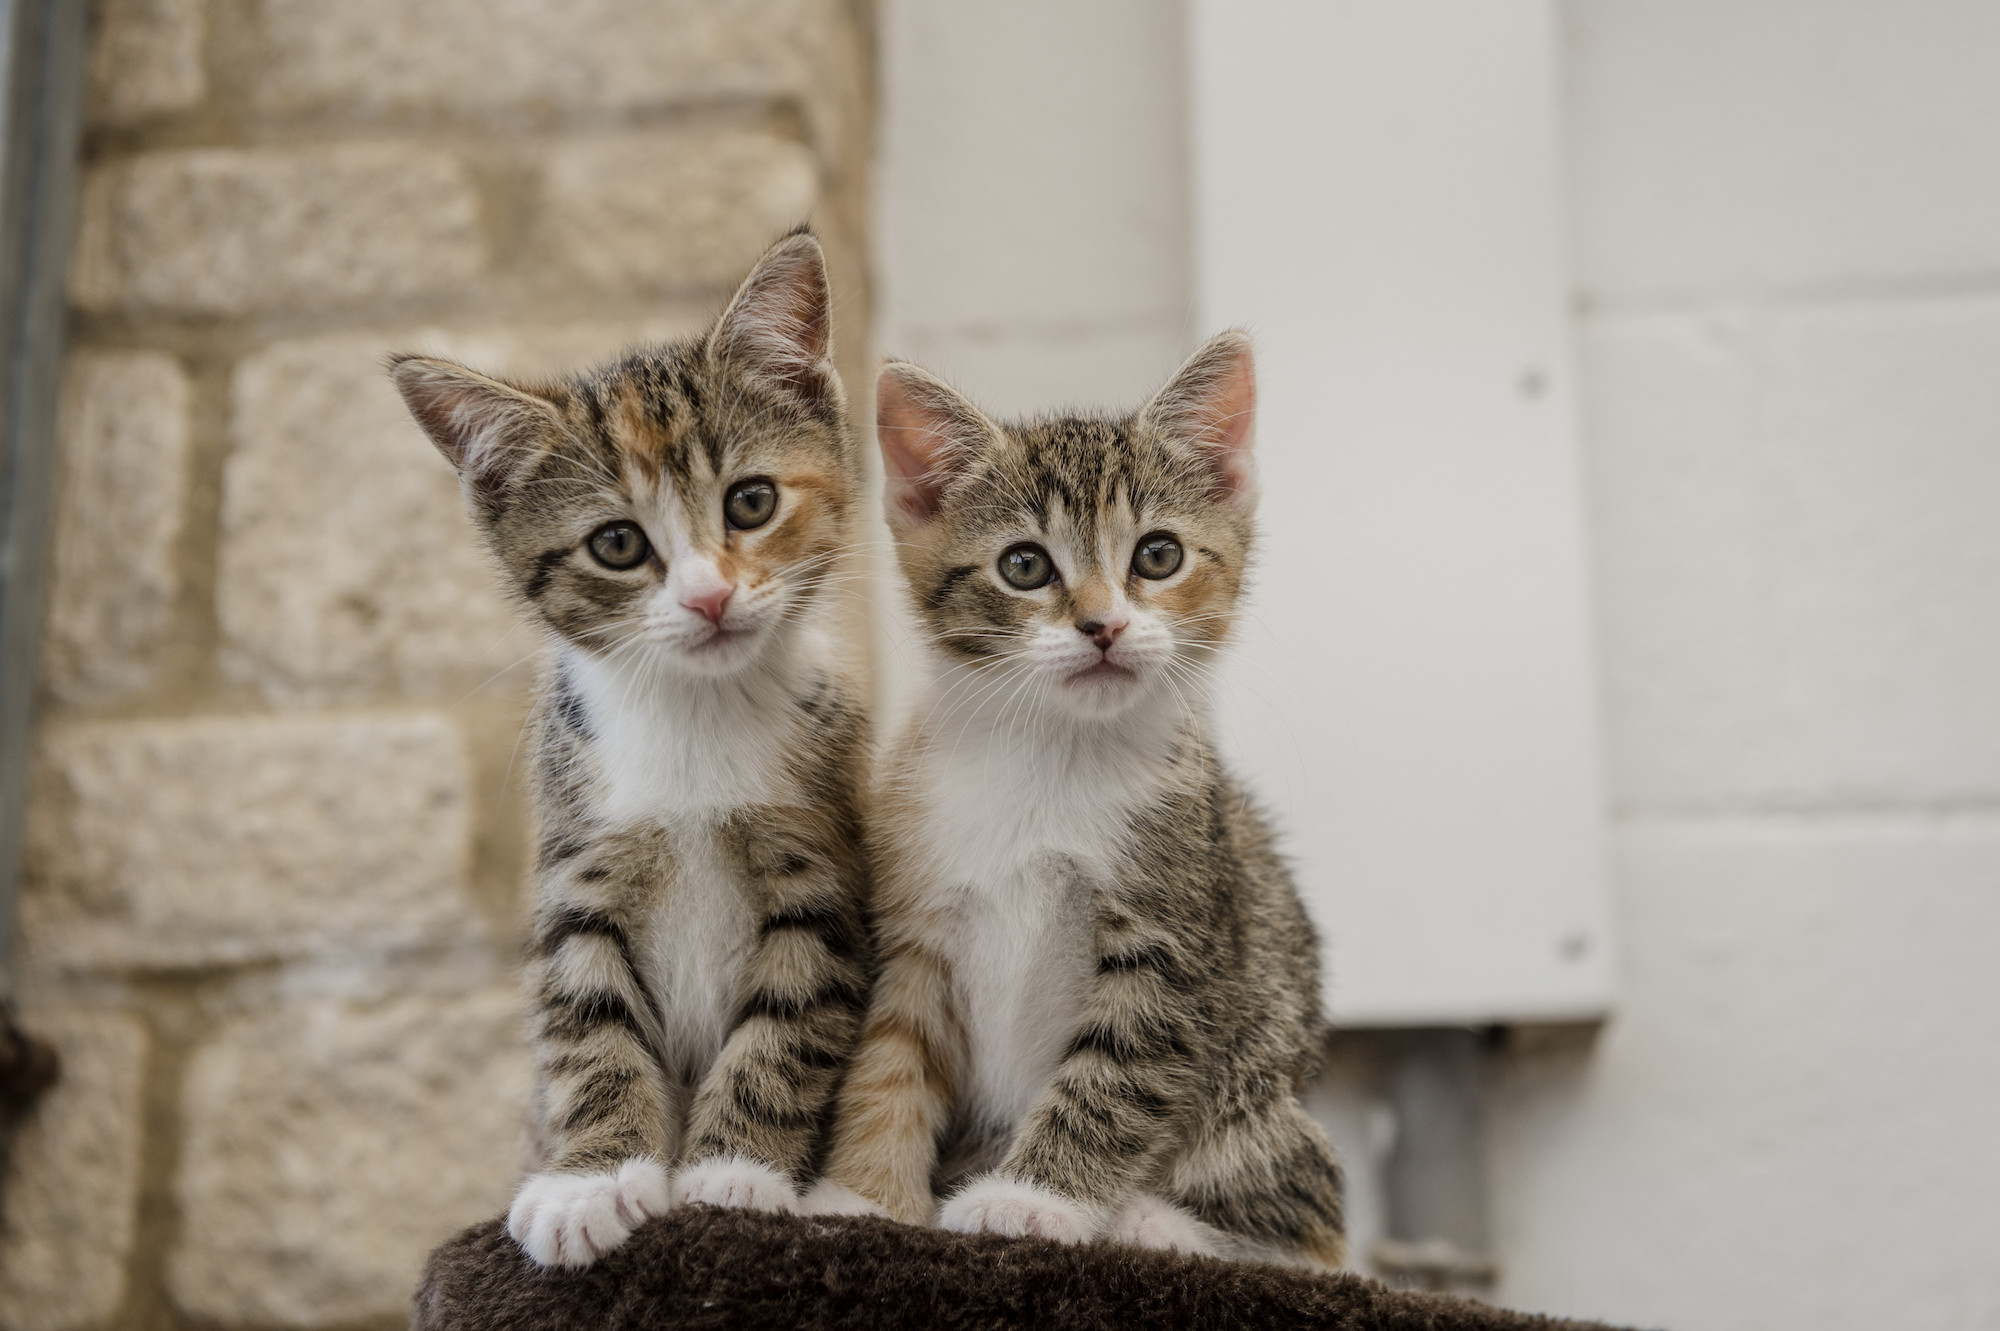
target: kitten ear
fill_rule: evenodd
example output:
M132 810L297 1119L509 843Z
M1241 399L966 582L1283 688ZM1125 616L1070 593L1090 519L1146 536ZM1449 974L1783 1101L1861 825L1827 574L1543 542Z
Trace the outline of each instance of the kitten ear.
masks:
M885 363L878 378L876 421L878 438L885 465L887 515L892 525L905 526L926 522L935 516L946 492L980 451L998 440L998 430L975 406L941 380L906 361Z
M390 374L413 417L466 483L488 496L504 491L545 433L561 424L554 405L548 400L444 359L403 354L391 359Z
M1233 503L1248 503L1255 498L1255 471L1252 456L1256 394L1251 338L1239 329L1216 335L1195 352L1142 411L1141 418L1171 437L1193 447L1210 471L1217 498Z
M831 361L830 296L823 251L812 233L802 230L782 238L765 253L729 302L710 337L710 353L730 366L775 383L816 404L836 396L839 384Z

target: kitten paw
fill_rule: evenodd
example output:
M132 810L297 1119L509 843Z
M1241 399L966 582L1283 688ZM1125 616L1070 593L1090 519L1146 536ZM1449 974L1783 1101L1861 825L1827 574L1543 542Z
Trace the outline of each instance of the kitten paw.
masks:
M664 1168L650 1157L632 1157L614 1171L588 1174L548 1173L533 1175L523 1182L508 1213L507 1231L534 1262L544 1266L587 1267L621 1245L641 1222L669 1209L669 1186Z
M742 1156L715 1158L684 1168L676 1177L672 1193L674 1204L697 1203L772 1212L791 1212L798 1206L798 1193L787 1176L767 1166Z
M938 1224L944 1229L968 1233L990 1233L1013 1237L1034 1236L1072 1244L1091 1238L1097 1227L1092 1213L1081 1204L1034 1185L989 1174L973 1182L948 1199L941 1210Z
M807 1215L864 1216L891 1218L886 1208L857 1192L830 1179L822 1179L804 1194L798 1205L798 1212Z
M1104 1235L1112 1241L1145 1248L1168 1250L1197 1255L1221 1255L1220 1233L1185 1210L1161 1197L1149 1194L1140 1194L1133 1197L1114 1217Z

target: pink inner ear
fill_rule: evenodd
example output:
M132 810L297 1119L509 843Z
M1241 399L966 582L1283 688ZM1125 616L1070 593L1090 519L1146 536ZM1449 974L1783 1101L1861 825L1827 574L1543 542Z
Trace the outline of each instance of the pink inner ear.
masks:
M830 338L830 314L823 260L817 243L809 237L794 237L780 243L759 262L725 312L715 335L747 367L812 396L822 391Z
M825 357L828 349L828 314L823 271L817 262L805 257L788 258L788 262L776 270L751 302L752 332L768 345L773 355L807 366Z
M503 489L516 470L523 448L546 422L528 395L445 362L410 357L398 364L392 372L394 381L416 421L466 481L488 491Z
M1252 489L1254 474L1251 451L1254 430L1256 395L1254 364L1247 346L1232 356L1219 374L1206 404L1206 442L1221 484L1232 498L1245 496Z
M878 380L876 420L878 439L884 462L891 515L918 522L929 520L937 511L945 484L945 468L951 446L950 424L932 407L919 401L893 366L885 368Z
M1145 413L1165 434L1196 450L1212 476L1216 497L1228 502L1247 502L1254 493L1254 468L1251 457L1256 403L1254 360L1249 338L1238 330L1218 335L1195 353L1147 408Z

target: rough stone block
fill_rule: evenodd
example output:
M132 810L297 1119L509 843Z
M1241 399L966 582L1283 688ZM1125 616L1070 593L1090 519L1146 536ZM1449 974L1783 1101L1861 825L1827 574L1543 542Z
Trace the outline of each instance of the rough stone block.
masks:
M469 686L534 646L531 634L512 633L516 616L499 594L479 538L464 515L453 471L414 425L384 372L383 360L396 344L379 338L338 337L278 343L238 365L232 388L231 455L226 462L218 598L226 671L279 699L310 699Z
M207 28L204 0L103 0L97 5L95 38L90 58L90 117L96 123L122 126L198 105L208 92L202 52Z
M107 700L140 690L153 678L181 582L175 560L188 484L190 384L176 360L158 352L85 351L71 355L64 387L61 430L61 475L43 644L43 682L59 696L76 700Z
M1822 0L1805 14L1784 4L1743 4L1735 0L1567 0L1564 69L1578 262L1585 289L1603 294L1722 290L1986 274L2000 266L2000 174L1993 171L1993 124L2000 120L2000 80L1993 77L1992 52L2000 48L2000 9L1982 0L1935 0L1890 6L1867 0Z
M10 1173L5 1186L5 1231L0 1233L0 1324L17 1331L62 1331L106 1322L118 1309L126 1288L126 1264L133 1246L142 1132L140 1101L146 1038L138 1021L120 1014L30 1010L23 1017L24 1028L55 1045L62 1060L62 1075L19 1129L9 1148Z
M85 309L232 315L258 310L335 306L454 289L480 274L486 261L477 193L463 162L448 152L410 145L365 143L295 149L199 149L155 152L98 167L84 181L71 283L73 299Z
M720 130L568 140L550 151L545 167L547 240L554 262L583 282L609 292L732 286L773 239L811 214L818 188L813 158L802 145L764 133Z
M195 1056L187 1074L184 1115L188 1128L178 1183L182 1244L168 1259L172 1294L185 1313L221 1324L316 1326L403 1313L425 1254L456 1229L505 1209L518 1170L520 1129L530 1083L522 1029L511 992L496 990L466 996L416 995L373 1005L331 998L233 1019Z
M1977 299L1802 307L1737 317L1633 316L1597 320L1585 338L1585 391L1615 794L1627 810L1986 804L2000 788L2000 494L2000 455L1991 442L2000 407L2000 300Z
M277 699L364 697L384 691L462 695L534 651L538 640L503 599L479 538L465 516L452 470L411 420L382 368L393 351L422 351L455 357L493 372L542 375L566 372L608 357L632 342L675 336L694 327L698 316L667 313L646 323L487 330L466 334L419 328L396 334L315 338L277 343L239 364L233 384L232 453L226 465L218 600L225 670Z
M576 0L559 6L532 0L431 0L419 6L390 0L263 0L260 13L264 55L257 73L257 100L268 109L295 113L334 110L348 114L629 109L718 96L773 96L796 90L799 82L799 49L827 0L759 0L722 4L707 0Z
M493 328L411 330L399 348L441 355L492 373L526 379L556 377L592 368L640 345L670 341L706 331L717 310L704 301L690 304L661 306L654 314L643 319Z
M31 820L31 859L22 904L24 954L40 966L79 968L179 967L382 950L480 936L482 927L468 897L469 827L467 761L458 732L444 717L423 713L104 722L52 727L44 737Z

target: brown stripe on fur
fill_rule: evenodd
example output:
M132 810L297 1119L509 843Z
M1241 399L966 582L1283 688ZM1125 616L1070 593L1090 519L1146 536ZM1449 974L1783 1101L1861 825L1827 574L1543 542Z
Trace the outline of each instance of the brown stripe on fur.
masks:
M948 1119L962 1057L963 1036L953 1017L948 975L938 958L916 947L885 953L857 1054L841 1092L840 1109L826 1171L829 1177L884 1206L894 1217L916 1224L928 1219L932 1209L932 1176L937 1164L939 1138Z

